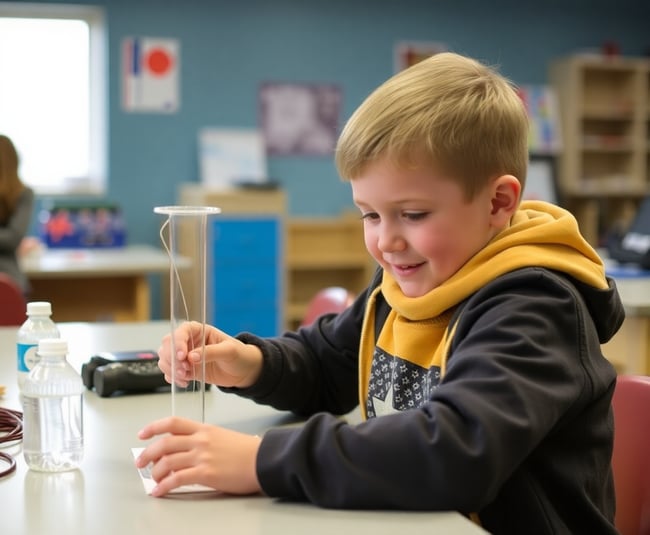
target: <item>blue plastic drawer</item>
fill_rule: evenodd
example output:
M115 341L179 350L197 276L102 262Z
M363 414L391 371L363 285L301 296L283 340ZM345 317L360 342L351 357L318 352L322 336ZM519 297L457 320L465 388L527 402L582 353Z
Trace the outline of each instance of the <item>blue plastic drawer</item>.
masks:
M230 335L235 335L241 332L249 332L264 337L275 336L279 334L278 319L277 311L273 308L257 307L234 307L223 305L216 307L212 323L218 328Z
M212 233L212 258L215 265L234 259L244 261L258 261L264 259L277 260L278 254L279 233L280 227L277 218L247 220L218 218L213 222Z
M277 305L279 293L277 265L272 262L258 265L243 265L236 269L216 266L213 273L213 292L215 303L269 303Z
M220 217L213 220L211 228L208 279L208 320L231 335L245 330L261 336L278 335L283 315L281 277L281 220L276 217Z

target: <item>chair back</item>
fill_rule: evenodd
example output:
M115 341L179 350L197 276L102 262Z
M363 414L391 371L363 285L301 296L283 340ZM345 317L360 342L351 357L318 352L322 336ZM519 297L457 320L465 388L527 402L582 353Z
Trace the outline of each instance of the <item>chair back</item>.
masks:
M616 526L621 535L650 535L650 376L620 375L617 379L613 400L613 407L615 424L613 457L612 462L616 495Z
M19 286L10 276L5 273L0 273L0 326L20 326L26 321L26 310L27 302Z
M324 288L317 292L309 303L301 325L306 326L311 324L320 316L327 313L337 313L341 312L351 305L354 300L355 296L352 292L342 287L333 286Z

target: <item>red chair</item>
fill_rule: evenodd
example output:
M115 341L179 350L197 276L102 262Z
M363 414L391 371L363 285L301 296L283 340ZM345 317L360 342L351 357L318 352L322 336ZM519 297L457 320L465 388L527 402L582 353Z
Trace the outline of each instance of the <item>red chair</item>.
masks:
M317 318L326 313L336 313L341 312L353 303L355 295L347 289L340 287L328 287L319 291L312 299L309 303L301 325L306 326L312 324Z
M616 494L616 511L615 524L621 535L650 535L650 376L619 375L613 398L613 407L615 423L614 448L612 462Z
M17 283L9 276L5 273L0 273L0 326L20 326L26 321L26 299Z

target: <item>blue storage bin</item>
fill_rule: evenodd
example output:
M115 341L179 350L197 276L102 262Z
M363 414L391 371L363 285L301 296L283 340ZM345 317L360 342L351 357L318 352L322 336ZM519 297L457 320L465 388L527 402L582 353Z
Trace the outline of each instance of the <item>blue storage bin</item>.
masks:
M122 247L126 245L126 226L121 210L117 205L109 203L93 204L71 203L53 203L44 207L39 214L39 235L44 244L51 248L101 248Z
M235 217L219 216L210 226L209 251L208 301L207 306L208 322L232 335L245 331L264 337L280 335L283 323L283 292L281 262L282 254L282 228L280 217Z

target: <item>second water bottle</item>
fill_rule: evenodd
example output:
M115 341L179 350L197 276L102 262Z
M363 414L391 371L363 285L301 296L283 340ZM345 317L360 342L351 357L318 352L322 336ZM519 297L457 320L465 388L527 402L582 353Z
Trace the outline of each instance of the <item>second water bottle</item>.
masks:
M67 361L66 357L68 349L67 341L60 339L43 339L38 344L38 361L27 377L23 385L23 450L26 463L33 470L49 472L58 472L78 468L83 457L83 396L84 386L80 376Z

